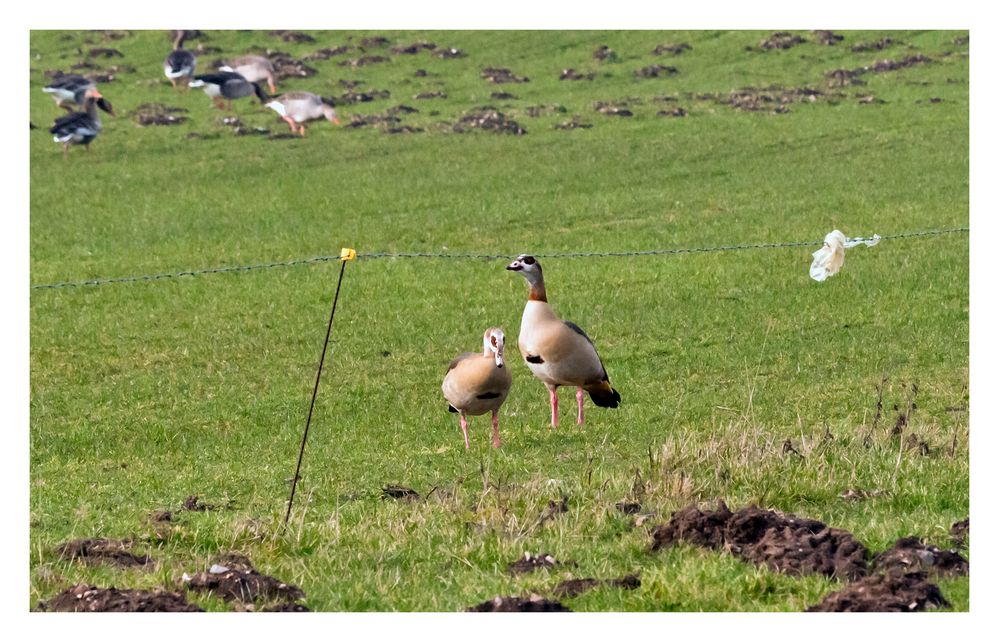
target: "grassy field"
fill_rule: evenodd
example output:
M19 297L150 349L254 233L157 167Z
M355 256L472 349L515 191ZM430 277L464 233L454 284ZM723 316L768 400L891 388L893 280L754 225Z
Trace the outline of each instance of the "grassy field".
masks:
M950 524L968 516L968 234L903 239L849 250L843 272L820 284L807 277L811 253L834 227L855 237L968 226L969 66L966 32L847 32L831 47L800 31L805 42L784 50L758 47L769 32L310 32L316 42L286 42L265 32L208 32L199 66L261 46L299 57L324 47L350 45L348 53L307 63L319 73L280 86L339 97L351 80L359 91L387 90L391 96L337 108L344 123L405 103L419 111L400 117L415 133L314 123L304 140L235 135L220 119L234 114L249 128L289 131L274 113L245 98L223 115L201 91L173 91L161 72L170 44L165 32L133 32L120 39L93 33L35 31L31 37L31 283L38 284L291 260L340 252L516 253L606 252L813 240L815 246L667 256L543 259L551 305L590 334L623 401L618 410L589 409L586 426L573 426L571 394L562 390L562 425L549 429L547 394L514 349L527 286L498 260L364 258L348 265L291 524L280 530L339 265L332 263L109 285L31 291L30 607L77 582L138 588L177 587L223 552L244 553L260 571L301 587L309 609L456 611L499 595L547 593L563 578L642 576L639 590L598 589L563 602L576 611L796 611L843 585L823 577L793 578L687 545L652 554L650 529L686 505L760 505L844 527L875 553L910 534L947 547ZM484 329L495 324L507 331L514 385L501 414L502 449L490 448L488 417L472 418L470 452L438 389L447 364L459 352L478 349ZM131 67L100 87L117 111L88 153L74 148L67 160L46 129L60 112L42 91L46 69L67 71L94 47L114 47L123 57L93 60L98 72L113 64ZM139 571L61 561L53 549L69 539L128 538L155 563ZM747 87L817 88L817 98L747 112L707 97ZM490 104L528 133L453 132L459 117ZM824 74L919 55L931 59L896 71L861 73L861 84L831 89ZM188 121L176 126L139 127L129 115L149 101L185 108ZM526 551L551 554L578 566L513 577L504 570ZM425 40L466 53L454 59L390 53L389 48ZM969 609L967 577L938 582L954 610ZM338 64L362 55L356 44L378 34L389 42L364 51L390 60L355 68ZM410 503L380 498L387 484L410 486L428 499ZM487 67L505 67L530 82L493 85L479 75ZM626 100L633 117L603 115L593 103ZM643 79L635 71L656 64L677 67L677 74ZM627 498L642 501L644 522L614 508ZM568 511L539 524L550 502L566 497ZM221 510L178 511L191 494ZM681 55L652 55L661 43L689 43ZM229 610L223 600L190 594L206 610ZM881 51L850 49L887 36L895 42ZM891 428L913 401L916 408L899 436ZM565 68L595 75L592 80L558 80ZM856 502L839 497L850 489L873 494ZM601 44L617 55L601 62L592 53ZM574 117L592 128L555 128ZM151 521L162 509L175 512L172 522ZM874 422L880 388L885 412ZM679 106L686 117L657 115ZM446 98L414 99L437 90Z

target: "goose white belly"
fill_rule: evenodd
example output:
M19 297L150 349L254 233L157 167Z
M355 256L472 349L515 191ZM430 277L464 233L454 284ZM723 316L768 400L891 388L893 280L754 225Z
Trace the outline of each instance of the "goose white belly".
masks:
M518 344L528 366L534 375L546 384L579 386L600 381L604 376L604 370L596 351L590 342L555 316L546 302L528 301L523 314ZM526 359L540 357L542 363L535 363Z

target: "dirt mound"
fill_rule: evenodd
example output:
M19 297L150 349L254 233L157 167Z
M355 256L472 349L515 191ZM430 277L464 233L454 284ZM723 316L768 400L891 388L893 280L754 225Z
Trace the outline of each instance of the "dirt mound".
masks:
M315 38L309 35L299 31L278 30L274 30L267 33L271 36L278 37L283 41L299 43L304 42L310 43L315 42Z
M550 569L559 566L575 566L575 562L559 562L551 554L545 554L533 555L526 551L524 557L508 565L507 570L510 574L515 575L531 572L543 568Z
M967 538L970 531L970 518L965 519L954 523L950 529L950 533L953 542L959 549L967 546Z
M768 37L762 40L758 44L759 48L766 50L773 49L788 49L798 44L806 42L804 38L799 35L786 32L775 32Z
M736 109L744 111L768 111L775 114L781 114L790 112L788 105L797 102L815 102L824 95L821 91L807 87L797 88L788 88L772 86L764 88L748 87L733 90L726 94L702 94L697 97L703 100L712 100L718 104L728 105Z
M873 561L872 568L873 572L906 574L913 572L927 572L934 571L944 575L966 575L969 570L968 561L955 551L945 551L933 546L926 545L919 538L910 536L897 540L893 547L876 556Z
M425 50L432 51L436 49L437 45L431 42L420 41L407 45L401 45L390 48L391 53L399 55L414 55Z
M492 92L489 97L494 100L514 100L518 99L516 96L508 92Z
M495 109L486 107L474 110L461 117L457 123L453 125L452 131L460 133L474 129L478 129L500 133L504 133L516 135L523 135L528 132L516 122Z
M305 78L313 76L317 73L317 70L306 65L303 60L295 59L288 53L276 51L267 51L267 57L274 67L275 74L278 80L283 80L289 78Z
M56 552L61 559L68 560L79 559L89 563L107 563L124 567L143 566L153 561L147 555L137 556L129 550L130 542L123 540L91 539L83 539L66 542L56 547Z
M493 84L516 83L522 83L529 82L529 78L518 76L509 69L503 68L490 68L482 69L480 76Z
M208 511L215 511L220 509L215 504L208 504L201 502L198 495L191 495L186 498L181 507L182 510L199 512ZM221 120L223 125L234 127L238 127L242 124L237 117L225 117Z
M159 590L154 591L131 589L120 590L113 587L103 589L89 585L81 584L67 589L48 601L38 603L38 610L47 611L80 612L199 612L204 610L200 607L187 601L182 593Z
M578 117L574 116L571 119L554 125L553 128L555 129L570 130L579 128L583 129L592 128L592 124L582 121Z
M388 38L382 36L364 37L360 42L360 46L366 48L378 48L387 46L390 42Z
M466 611L473 612L567 612L571 610L558 602L546 599L536 594L531 594L527 597L511 596L504 597L499 596L472 607L467 608Z
M420 501L421 495L416 491L407 487L396 485L388 485L382 488L382 499L401 499L407 501ZM383 119L382 122L386 122L387 119ZM397 118L394 122L398 122Z
M634 115L632 111L626 108L626 106L631 103L623 101L609 102L596 101L593 105L594 110L605 115L612 116L630 117Z
M702 511L693 506L673 513L669 522L654 528L652 550L658 550L682 541L708 548L729 550L739 558L792 575L815 573L852 580L867 575L867 549L847 531L828 527L822 522L758 508L754 505L733 513L722 502L717 511Z
M617 60L617 55L608 45L599 45L594 51L592 55L593 58L600 61Z
M629 515L641 513L642 506L639 502L622 501L615 504L615 508L621 512Z
M333 106L348 105L374 101L380 99L386 99L391 97L391 93L387 90L378 90L372 89L362 92L354 91L352 87L339 96L334 96L322 97L323 101Z
M553 592L554 597L567 597L571 598L598 587L602 585L622 588L628 590L633 590L639 588L641 584L639 577L637 575L631 574L618 579L597 579L589 578L566 580L557 585Z
M844 40L843 36L835 33L830 30L815 30L811 32L817 44L828 46L834 45L838 42Z
M658 56L666 54L679 55L693 48L688 43L670 44L659 44L652 50L651 54Z
M175 125L180 124L189 119L185 116L178 116L177 113L186 113L188 109L157 103L143 103L134 109L132 113L133 120L140 126L161 125Z
M876 41L869 41L856 44L851 47L851 51L856 52L879 51L894 45L898 43L890 37L884 37Z
M430 91L428 92L422 92L413 96L414 99L420 99L420 100L437 98L446 99L448 95L442 91Z
M355 59L350 59L337 63L340 66L349 66L355 68L377 63L386 62L390 60L388 57L375 55L365 55Z
M860 72L855 70L837 69L824 73L828 87L843 87L855 85L862 85L866 82L858 77Z
M873 575L850 584L838 591L828 594L819 604L808 608L807 612L914 612L944 606L950 606L941 593L939 587L926 581L926 575L921 573L909 574Z
M338 45L331 48L324 48L303 56L301 60L306 61L326 60L332 57L345 54L349 51L349 47Z
M266 607L260 610L263 612L310 612L310 609L303 605L298 603L288 602L278 604Z
M197 574L192 577L185 574L183 579L189 589L198 592L213 593L228 601L253 602L260 600L265 601L278 601L291 602L304 597L304 592L296 586L285 583L270 576L262 574L255 570L248 559L239 555L229 555L221 558L206 571Z
M915 54L917 55L907 56L899 60L894 60L886 59L878 61L869 66L861 68L864 71L872 71L876 73L883 73L911 67L918 64L932 63L932 59L921 54Z
M462 50L453 47L449 48L437 49L432 56L439 58L444 59L463 57L466 55Z
M92 48L87 53L87 58L102 58L123 57L123 54L119 50L111 48Z
M657 116L666 117L683 117L687 116L687 111L681 107L677 107L672 109L666 110L661 110L657 112Z
M534 118L546 115L566 113L566 109L563 105L554 104L552 105L537 105L529 106L524 109L524 113L528 116Z
M641 78L657 78L667 76L675 75L680 72L676 67L663 65L652 65L636 70L634 75Z

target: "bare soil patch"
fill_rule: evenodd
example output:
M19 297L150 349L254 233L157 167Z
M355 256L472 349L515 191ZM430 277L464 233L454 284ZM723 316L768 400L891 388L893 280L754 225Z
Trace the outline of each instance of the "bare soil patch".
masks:
M400 45L390 48L391 53L399 55L414 55L419 53L422 51L432 51L436 49L437 45L431 42L421 41L406 45Z
M592 124L580 120L577 116L573 116L571 119L558 123L553 126L554 129L568 130L577 129L585 129L592 128Z
M672 44L670 43L658 44L652 51L651 54L658 56L666 54L679 55L693 48L687 43Z
M492 92L489 97L494 100L514 100L518 99L516 96L508 92Z
M215 594L228 601L250 602L263 601L276 601L291 602L304 597L304 592L296 586L288 584L270 576L259 573L245 556L237 555L228 555L222 557L206 571L198 573L192 577L185 574L184 580L188 588L192 591Z
M148 126L152 125L167 126L180 124L188 120L187 116L176 115L186 113L188 110L184 108L171 106L159 103L144 103L136 107L132 112L132 118L139 126Z
M82 584L67 589L46 602L39 602L37 609L43 611L96 612L198 612L204 610L195 604L188 602L182 593L162 590L148 590L105 588Z
M304 42L310 43L315 42L315 38L309 35L299 31L279 30L275 30L268 32L268 35L278 37L285 42L299 43Z
M293 58L290 54L278 51L267 51L267 57L274 67L274 72L278 80L283 80L289 78L305 78L313 76L317 73L317 70L305 64L303 60Z
M407 487L396 485L388 485L382 488L382 499L399 499L407 501L418 501L421 499L421 495L416 491Z
M332 57L342 55L349 51L349 47L341 45L338 45L333 47L321 49L302 57L302 61L307 61L326 60Z
M492 599L466 609L471 612L568 612L572 610L556 601L552 601L536 594L531 594L527 597L511 596L498 596Z
M515 121L509 118L502 113L490 107L484 107L470 111L460 118L452 127L452 132L461 133L475 129L515 135L523 135L528 132Z
M812 34L817 44L828 46L834 45L845 38L841 35L837 34L830 30L813 30Z
M101 564L106 563L123 567L143 566L151 563L152 559L145 555L136 555L130 551L131 542L124 540L92 539L82 539L62 543L55 550L61 559L68 560L78 559L91 564Z
M661 110L657 112L657 116L664 117L668 117L679 118L687 116L687 111L681 107L674 107L676 108L665 110Z
M529 82L529 78L515 75L510 69L504 68L495 68L489 67L481 71L481 77L494 84L515 83L522 83Z
M884 37L876 41L865 41L851 46L851 51L858 52L879 51L898 44L895 40L889 37Z
M963 548L967 546L967 539L970 532L970 518L964 518L966 519L954 523L950 529L950 535L955 546L959 548Z
M911 536L897 540L893 547L881 553L874 558L871 569L875 572L888 573L935 572L946 576L967 575L969 571L968 561L955 551L947 551L926 544L916 537Z
M456 48L450 47L448 48L438 49L433 54L434 57L445 59L464 57L466 52Z
M592 81L596 76L595 72L582 73L571 68L563 69L559 76L559 80L585 80Z
M796 45L806 42L804 38L799 35L786 32L775 32L768 37L763 39L758 43L758 47L763 50L778 49L788 49Z
M641 504L637 502L622 501L615 504L615 508L624 514L631 515L640 513L642 508Z
M608 45L599 45L594 51L592 55L593 58L600 61L612 61L618 59L616 54Z
M663 65L651 65L634 71L636 76L642 78L656 78L675 75L679 73L678 69L676 67Z
M712 549L725 549L744 560L792 575L814 573L850 580L866 576L868 550L847 531L830 527L819 521L763 509L752 505L733 514L722 501L717 511L702 511L692 506L673 513L669 522L656 527L653 532L653 551L670 546L681 541Z
M533 555L526 551L524 557L508 564L507 570L510 574L515 575L532 572L541 569L551 569L557 566L575 566L575 562L562 562L557 560L550 554L543 554Z
M929 608L950 606L937 585L927 582L925 573L873 575L852 583L840 590L829 594L818 604L807 608L807 612L908 612L923 611Z
M338 66L349 66L355 68L378 63L387 62L391 59L385 56L373 55L365 55L355 59L349 59L338 63Z

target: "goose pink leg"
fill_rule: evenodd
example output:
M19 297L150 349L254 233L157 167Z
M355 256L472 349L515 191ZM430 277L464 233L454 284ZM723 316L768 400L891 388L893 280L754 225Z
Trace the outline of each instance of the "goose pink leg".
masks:
M553 387L549 388L551 409L552 413L551 418L551 422L552 428L557 427L558 421L558 400L556 390L558 389Z
M498 412L495 410L492 411L493 435L493 446L499 449L500 445L500 440L498 424Z
M464 437L464 440L466 449L470 449L468 434L467 429L468 427L467 420L464 413L460 413L460 422Z
M584 390L580 386L577 390L576 395L578 410L577 425L583 425L584 421Z

